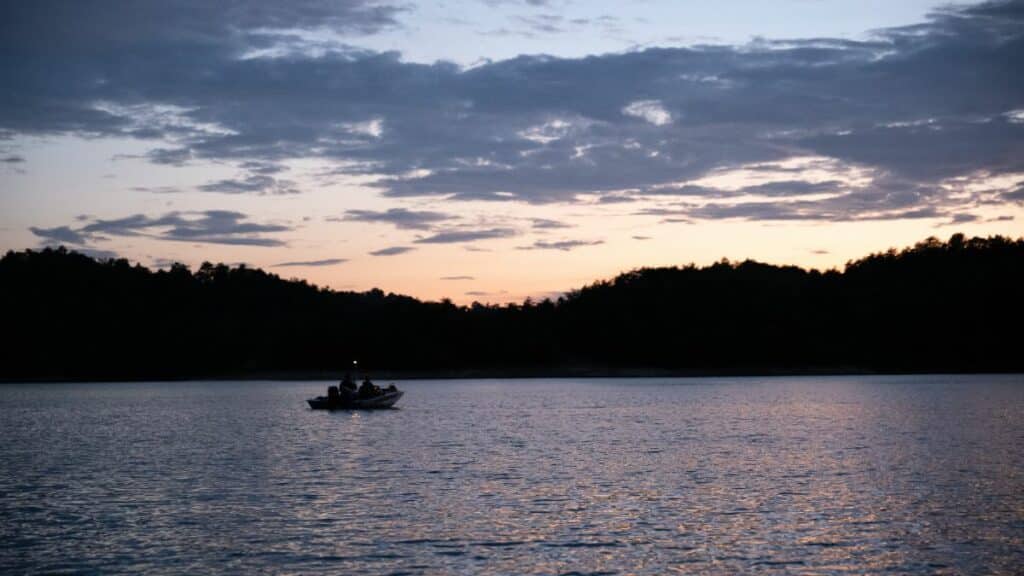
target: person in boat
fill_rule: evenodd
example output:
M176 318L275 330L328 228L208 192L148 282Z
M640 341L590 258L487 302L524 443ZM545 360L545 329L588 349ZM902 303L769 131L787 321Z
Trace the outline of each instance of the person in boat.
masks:
M368 376L363 382L358 391L360 397L364 398L368 398L376 396L380 394L380 389L369 380Z
M357 387L352 377L350 372L346 372L340 384L340 388L355 391Z

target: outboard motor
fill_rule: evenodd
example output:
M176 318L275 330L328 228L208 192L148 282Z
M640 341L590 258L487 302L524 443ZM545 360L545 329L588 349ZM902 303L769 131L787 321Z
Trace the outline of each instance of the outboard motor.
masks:
M334 401L339 400L340 396L339 395L339 390L338 386L333 385L328 387L328 399Z

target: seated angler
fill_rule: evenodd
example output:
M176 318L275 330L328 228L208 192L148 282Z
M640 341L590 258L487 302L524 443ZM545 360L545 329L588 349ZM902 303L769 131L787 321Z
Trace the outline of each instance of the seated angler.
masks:
M377 395L379 388L373 384L368 377L367 377L359 388L358 393L361 398L366 398L371 397Z

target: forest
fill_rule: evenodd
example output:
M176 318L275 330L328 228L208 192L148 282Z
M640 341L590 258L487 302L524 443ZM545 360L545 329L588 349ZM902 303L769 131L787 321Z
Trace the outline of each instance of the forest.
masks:
M518 304L457 306L449 301L427 302L374 289L363 293L334 291L244 266L205 263L194 271L181 264L155 271L122 259L96 260L62 247L8 252L0 262L0 290L4 336L0 354L0 381L269 377L336 377L356 359L374 376L519 376L1024 371L1021 334L1024 321L1024 239L954 235L947 242L932 237L905 249L872 254L846 264L842 270L820 271L748 261L633 270L571 291L558 299Z

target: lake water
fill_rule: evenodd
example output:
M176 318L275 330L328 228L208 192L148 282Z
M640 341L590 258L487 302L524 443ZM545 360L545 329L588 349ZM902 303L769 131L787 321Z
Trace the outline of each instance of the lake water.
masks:
M961 376L423 381L397 383L407 391L397 410L369 413L310 411L304 398L324 393L324 382L256 382L0 385L0 572L197 573L494 574L633 573L1021 573L1024 569L1024 376L1012 376Z

